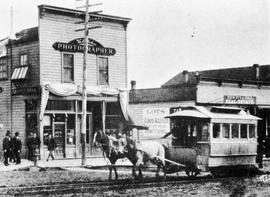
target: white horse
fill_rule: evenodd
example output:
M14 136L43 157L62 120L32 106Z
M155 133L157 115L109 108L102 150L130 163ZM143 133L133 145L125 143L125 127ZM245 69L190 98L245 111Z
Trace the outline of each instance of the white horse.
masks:
M142 172L142 167L147 161L151 161L153 164L157 165L156 177L159 177L159 172L161 167L162 168L164 173L164 180L166 179L165 160L165 150L162 144L158 142L154 141L149 141L137 142L132 138L127 138L127 144L125 149L126 153L125 154L128 159L133 163L133 175L136 179L137 178L136 171L137 168L139 172L139 178L141 181L143 177Z

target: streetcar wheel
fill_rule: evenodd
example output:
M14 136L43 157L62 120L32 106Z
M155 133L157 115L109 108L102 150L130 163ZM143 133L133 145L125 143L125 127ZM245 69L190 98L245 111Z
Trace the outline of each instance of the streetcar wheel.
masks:
M196 170L186 170L186 173L188 177L196 177L198 175L198 171Z

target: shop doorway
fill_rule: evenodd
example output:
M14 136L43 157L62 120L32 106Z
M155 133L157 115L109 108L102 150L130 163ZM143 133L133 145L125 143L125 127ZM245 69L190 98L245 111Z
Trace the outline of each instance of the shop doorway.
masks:
M64 123L55 122L54 125L54 136L56 144L57 144L58 150L55 155L57 158L61 158L65 157L65 130L66 124Z

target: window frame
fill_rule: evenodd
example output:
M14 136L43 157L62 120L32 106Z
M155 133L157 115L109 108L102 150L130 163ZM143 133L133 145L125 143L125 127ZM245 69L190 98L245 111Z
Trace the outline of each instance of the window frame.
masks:
M0 80L4 80L8 78L8 70L7 59L6 57L2 57L1 59L0 57ZM6 69L1 69L1 68L5 68Z
M231 125L231 139L233 140L237 140L241 139L240 136L240 123L233 123L229 124ZM235 137L233 137L233 125L237 125L237 134L238 134L237 138Z
M257 137L256 129L256 125L254 124L248 124L248 139L256 139ZM254 131L253 129L254 133L254 135L255 136L251 137L251 131L250 133L251 129L249 128L254 127Z
M248 124L245 124L241 123L240 126L240 138L241 140L245 140L249 139L249 132L248 128L249 130ZM245 134L246 132L246 137L242 137L242 127L246 127L245 131L246 130Z
M215 140L221 139L221 134L222 130L221 127L222 123L213 123L212 126L212 138ZM217 125L219 126L219 133L217 137L214 137L214 126Z
M65 83L74 83L75 79L75 62L74 53L70 53L64 52L66 53L62 53L62 82ZM66 66L65 63L65 55L72 55L73 63L72 67L70 66ZM66 69L71 69L71 71L72 79L66 80L66 78L65 73Z
M109 69L109 58L106 56L97 56L97 84L99 85L108 86L110 84ZM105 72L107 71L107 80L106 84L102 82L102 84L100 78L100 73L102 70L102 72L106 71ZM107 69L103 69L101 70L100 68L100 64L101 66L100 62L101 62L100 60L102 59L106 59L107 61Z
M221 132L220 130L221 135L220 133L222 139L227 139L227 140L231 139L231 123L221 123ZM225 127L223 126L227 125L229 130L228 131L228 137L224 136L225 133L224 132L225 130L224 129Z
M27 53L22 53L21 55L20 53L19 59L19 63L20 67L27 66L28 66L29 62L29 57ZM26 57L26 60L23 61L23 65L22 62L22 57Z

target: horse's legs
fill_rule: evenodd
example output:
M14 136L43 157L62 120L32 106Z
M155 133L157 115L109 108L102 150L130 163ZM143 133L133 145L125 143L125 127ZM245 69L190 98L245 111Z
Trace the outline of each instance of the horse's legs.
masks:
M164 182L166 179L166 167L163 162L162 166L164 174L163 179Z
M159 177L159 172L161 167L159 163L157 165L156 177Z
M142 169L140 168L142 168L142 164L140 164L138 168L139 174L139 180L142 181L143 179Z
M137 179L136 168L135 164L133 164L132 171L132 176L135 178L133 179Z
M115 180L119 179L118 178L118 174L115 166L113 167L115 174Z
M109 167L109 180L111 180L112 176L112 167Z

